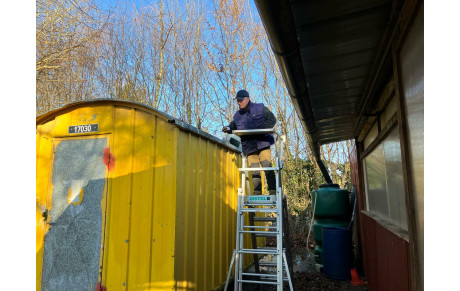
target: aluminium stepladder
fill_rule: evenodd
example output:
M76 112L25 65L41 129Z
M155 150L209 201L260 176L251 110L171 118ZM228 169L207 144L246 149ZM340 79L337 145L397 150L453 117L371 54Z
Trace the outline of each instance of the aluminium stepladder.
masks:
M235 266L234 285L234 291L243 290L243 283L276 285L277 291L283 290L283 281L288 281L290 290L293 291L293 287L287 258L285 249L283 247L283 206L281 180L281 175L280 171L283 166L282 158L283 154L283 146L281 143L285 140L273 129L259 129L255 130L236 130L232 133L240 136L247 135L274 134L276 139L277 145L275 146L276 152L275 167L248 168L247 159L243 154L242 168L239 169L242 175L241 186L238 190L237 215L237 224L236 247L233 253L232 259L230 264L224 291L227 290L233 265ZM250 191L248 179L248 172L257 171L271 171L272 169L275 173L276 183L276 195L246 195L246 189ZM274 274L259 273L259 255L270 255L276 258L275 262L272 266L275 270ZM272 236L276 237L276 247L272 248L265 247L260 249L255 243L255 235L266 236ZM251 273L243 270L243 254L253 254L256 273ZM263 213L267 214L272 213L276 215L274 219L276 226L255 226L254 221L269 221L268 217L254 217L254 213ZM252 238L252 248L244 248L244 234L251 234ZM249 215L250 225L245 225L245 214Z

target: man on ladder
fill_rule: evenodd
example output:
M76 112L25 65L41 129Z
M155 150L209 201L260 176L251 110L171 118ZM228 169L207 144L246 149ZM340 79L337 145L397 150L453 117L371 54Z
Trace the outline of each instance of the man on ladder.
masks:
M288 280L290 289L293 290L285 251L283 247L282 189L280 171L282 167L282 153L276 155L276 166L272 168L270 147L275 141L272 134L276 134L279 142L279 136L274 129L276 118L263 104L251 103L248 92L240 89L237 94L236 99L240 108L235 114L233 120L228 127L223 128L224 132L238 134L241 138L243 153L243 165L239 170L242 174L242 186L238 191L237 224L236 246L229 269L225 290L227 289L233 264L235 263L235 290L242 290L243 283L277 285L277 291L283 290L283 280ZM259 267L259 255L272 255L276 257L275 268L275 274L261 274ZM256 235L276 237L276 247L267 247L257 248ZM253 254L254 258L255 273L244 272L242 254ZM265 172L268 187L270 194L262 196L254 196L262 194L260 170ZM246 195L245 189L249 190L246 178L249 171L253 172L254 195ZM252 242L252 248L244 248L244 234L251 234ZM267 218L276 223L271 226L255 226L254 221L268 221ZM274 213L277 217L255 217L256 212ZM245 225L244 214L248 214L249 225ZM262 167L258 168L260 163ZM246 168L248 163L250 167Z
M237 92L235 99L238 103L240 109L236 112L230 125L223 128L223 132L230 133L234 130L273 128L276 123L276 119L273 113L261 103L252 103L249 94L246 90L241 90ZM242 149L244 154L247 155L248 163L251 168L259 168L259 162L262 167L272 167L270 146L274 144L274 139L272 135L249 135L241 137ZM253 195L260 195L262 192L260 171L253 171L252 176L254 188ZM273 171L267 171L265 174L270 194L276 194L276 188L275 175Z

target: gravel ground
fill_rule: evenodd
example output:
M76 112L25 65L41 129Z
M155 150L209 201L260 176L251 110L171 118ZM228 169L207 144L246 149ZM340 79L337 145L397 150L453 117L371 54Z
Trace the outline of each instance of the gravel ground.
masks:
M360 286L352 286L349 280L338 280L330 279L315 270L315 264L314 257L308 253L306 246L306 238L305 234L291 234L291 240L293 260L293 268L292 281L294 286L294 290L298 291L337 290L364 291L369 290L367 284ZM251 291L271 291L276 290L276 287L267 285L259 286L247 284L244 284L244 290ZM311 252L313 253L314 245L313 237L311 237L308 245ZM289 290L289 285L285 281L284 290ZM273 242L268 241L266 246L273 246ZM233 285L229 286L229 290L233 290Z
M306 249L301 250L293 250L293 280L294 289L298 291L305 290L313 291L320 290L346 290L363 291L368 290L367 284L360 286L352 286L349 280L338 280L330 279L315 270L315 264L314 257L308 253ZM289 286L286 285L284 289L289 291Z

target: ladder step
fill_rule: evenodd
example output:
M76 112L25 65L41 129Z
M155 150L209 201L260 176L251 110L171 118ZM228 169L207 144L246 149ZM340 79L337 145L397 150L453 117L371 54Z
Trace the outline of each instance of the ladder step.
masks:
M276 217L255 217L253 218L254 222L276 222Z
M275 247L258 247L255 249L268 250L277 250L277 248ZM283 248L283 252L287 249Z
M272 267L277 267L277 263L275 262L269 262L263 261L259 261L259 266Z
M276 208L270 209L251 208L248 208L244 209L240 209L241 212L252 212L256 213L263 212L269 212L278 213L278 210Z
M266 276L261 276L260 279L266 280L275 280L276 282L277 278L274 278L270 276L267 276L271 274L262 274L260 275L264 275ZM288 279L287 275L286 277L283 277L283 281L287 281ZM273 276L277 277L277 275L275 275ZM272 281L271 282L275 282L273 281ZM271 281L267 281L269 282Z
M244 231L239 231L239 233L253 233L257 235L258 234L270 234L270 236L275 236L280 233L277 231L256 231L242 230Z
M257 247L257 249L270 250L277 250L277 248L275 247Z
M266 233L256 233L255 236L258 237L271 237L276 236L276 233L272 232L270 233L264 232Z
M277 275L273 274L269 274L257 273L242 273L243 276L254 276L270 278L277 278Z
M273 279L272 277L260 277L260 279L270 280L274 280ZM288 277L286 276L287 277L283 277L283 281L288 281ZM263 275L268 275L266 274L265 274Z
M277 228L276 224L274 225L243 225L244 228L262 229L267 228Z
M277 229L277 228L276 224L275 226L249 226L251 225L247 226L246 225L242 227L245 227L243 228L256 229L267 229L265 228L273 229Z
M272 280L275 279L275 280L277 279L277 275L275 274L257 273L242 273L243 276L255 276L260 277L260 279ZM284 271L283 274L283 281L287 281L288 279Z
M258 249L242 249L238 252L240 253L247 254L263 254L280 255L277 250Z
M239 168L239 170L240 172L245 171L274 171L272 170L278 171L279 169L279 167L262 167L258 168Z
M277 282L263 281L247 280L237 280L237 282L245 283L260 284L277 285L279 284Z
M272 207L276 207L276 203L275 202L271 203L266 203L250 202L246 202L245 201L244 206L252 207L250 206L255 206Z

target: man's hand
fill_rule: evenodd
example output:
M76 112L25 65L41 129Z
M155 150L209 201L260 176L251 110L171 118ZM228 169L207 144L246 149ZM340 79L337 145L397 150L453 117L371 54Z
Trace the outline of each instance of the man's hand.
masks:
M222 129L222 131L226 133L230 131L230 128L226 126L225 125Z

